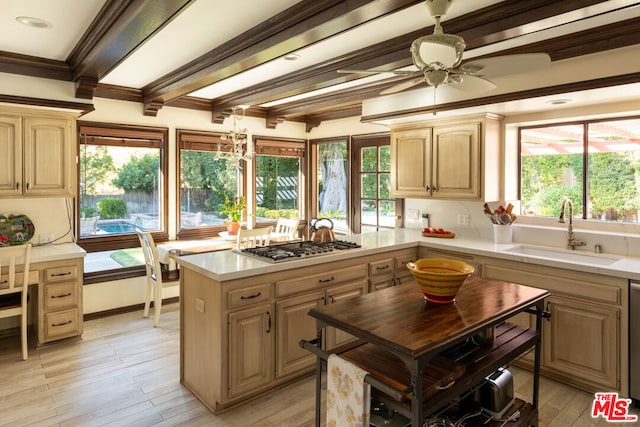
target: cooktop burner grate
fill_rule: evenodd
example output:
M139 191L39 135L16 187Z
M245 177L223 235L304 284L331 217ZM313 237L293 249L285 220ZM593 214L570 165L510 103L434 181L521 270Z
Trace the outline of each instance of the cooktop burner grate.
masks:
M266 246L259 246L251 248L240 249L239 253L261 259L270 262L279 262L304 258L325 254L340 250L345 250L362 247L359 244L347 241L337 240L333 242L319 242L309 241L287 242L279 243Z

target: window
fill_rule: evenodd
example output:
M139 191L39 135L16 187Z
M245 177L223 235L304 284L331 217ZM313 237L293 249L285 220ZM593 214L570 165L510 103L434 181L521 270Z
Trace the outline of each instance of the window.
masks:
M227 197L231 199L244 194L240 189L241 174L231 161L225 158L221 153L229 152L231 146L229 141L219 138L224 134L200 131L177 130L178 149L179 181L178 187L179 209L178 215L179 221L178 238L189 238L200 237L224 230L226 216L219 210Z
M394 199L391 195L390 187L391 165L391 151L389 134L383 135L352 136L353 144L354 162L352 182L353 186L353 205L361 208L355 210L353 225L353 233L361 233L396 228L396 213L403 210L403 199Z
M302 218L304 196L303 191L304 186L303 173L305 142L301 140L281 139L254 137L254 143L256 155L254 159L255 171L255 216L256 222L267 222L274 221L278 218Z
M614 222L637 223L640 204L640 118L626 118L625 119L593 121L520 128L519 132L522 214L536 216L559 216L563 198L567 197L572 201L574 217L602 221Z
M331 139L311 141L313 175L311 181L312 198L311 203L311 212L314 212L317 218L330 218L334 224L334 230L339 233L348 234L350 225L347 214L349 207L349 158L348 137Z
M79 181L77 234L79 238L78 243L92 255L87 258L85 271L92 273L109 270L126 270L143 264L136 233L136 228L153 231L157 238L167 238L166 227L166 192L167 178L164 172L167 168L165 149L167 129L82 122L79 127Z

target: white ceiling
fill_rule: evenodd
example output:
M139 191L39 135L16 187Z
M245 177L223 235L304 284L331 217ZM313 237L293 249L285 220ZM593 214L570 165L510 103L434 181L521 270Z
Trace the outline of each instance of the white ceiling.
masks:
M296 4L298 0L233 0L197 0L102 78L99 83L139 89L279 13ZM67 59L106 0L0 0L0 51L8 52L62 61ZM237 74L206 87L193 91L188 95L211 100L233 92L365 47L433 25L425 4L417 4L390 15L379 18L301 49L292 49L301 59L289 62L281 57L250 69L240 69ZM465 60L501 50L571 33L595 26L612 25L619 21L640 16L640 5L601 15L601 9L613 3L630 3L619 0L613 0L537 22L533 33L523 27L523 34L499 43L465 51ZM564 81L575 81L578 75L602 77L618 72L621 60L628 72L640 72L640 53L637 48L622 49L614 63L603 63L599 57L559 61L550 72L534 75L520 74L501 77L495 94ZM638 88L637 84L618 88L575 92L565 97L555 95L550 98L571 98L574 106L597 102L637 100ZM433 97L433 88L420 88L416 90L365 101L364 110L376 112L379 104L396 104L397 109L417 102L429 106ZM548 103L549 99L534 99L529 102L516 101L493 104L485 108L503 114L559 108ZM503 0L454 0L443 22L443 29L447 32L447 20L499 3ZM297 95L298 99L338 90L388 77L383 74ZM16 22L18 16L37 17L50 23L50 28L31 28ZM268 107L292 100L287 98L262 105ZM468 94L453 94L452 100L464 99ZM445 99L449 96L443 91L437 95ZM556 72L565 73L565 77L556 77ZM608 61L614 56L606 55Z

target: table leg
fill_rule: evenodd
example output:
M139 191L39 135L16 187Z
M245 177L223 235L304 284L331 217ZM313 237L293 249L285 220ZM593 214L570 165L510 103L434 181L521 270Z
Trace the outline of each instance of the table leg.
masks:
M321 427L321 404L322 382L322 358L317 354L316 361L316 388L315 411L315 423L316 427ZM319 348L322 349L322 327L318 323L317 338L319 344Z
M404 362L411 374L412 400L411 399L412 426L422 426L424 422L424 416L423 403L424 397L422 385L422 380L427 360L424 358L414 360L404 360Z
M536 304L536 330L538 333L537 341L535 346L534 359L534 366L533 391L532 404L537 411L538 407L538 397L540 377L541 353L541 343L542 321L543 314L544 308L544 301L541 301Z

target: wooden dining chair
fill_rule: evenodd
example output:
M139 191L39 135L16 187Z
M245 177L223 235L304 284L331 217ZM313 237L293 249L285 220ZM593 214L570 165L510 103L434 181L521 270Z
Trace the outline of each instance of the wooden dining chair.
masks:
M264 246L268 245L270 241L270 236L274 227L270 226L268 227L252 229L239 229L238 234L236 245L236 249L248 248L253 247L260 246Z
M0 248L0 318L16 317L20 316L20 321L22 356L23 360L27 360L28 356L28 345L27 336L28 320L27 316L28 308L28 293L29 271L31 255L31 244L23 244L25 245L4 247ZM22 261L23 272L16 274L16 265L18 261Z
M275 227L274 234L281 235L285 235L287 240L298 240L298 227L301 219L279 218Z
M179 281L174 278L169 278L167 272L163 272L159 260L156 246L151 233L143 231L137 230L137 234L139 238L145 261L147 285L143 317L149 317L150 302L153 298L154 304L154 315L153 326L157 327L159 324L162 302L162 294L163 288L179 285Z

